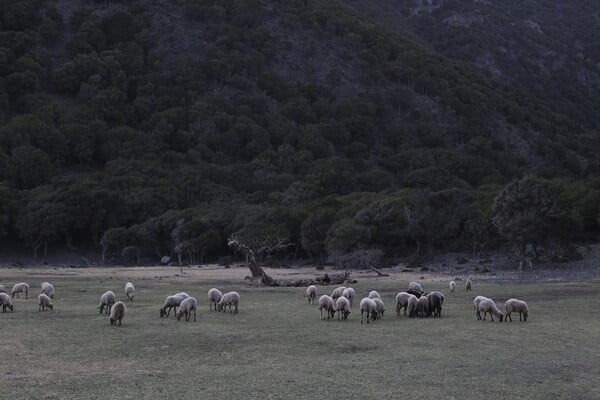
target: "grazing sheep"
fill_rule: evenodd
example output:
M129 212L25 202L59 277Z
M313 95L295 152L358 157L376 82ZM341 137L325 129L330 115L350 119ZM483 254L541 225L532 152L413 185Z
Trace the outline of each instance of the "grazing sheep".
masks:
M342 320L347 320L348 316L350 313L349 308L350 310L350 300L348 299L344 296L339 296L336 302L336 307L335 307L338 314L338 320L340 320L340 315Z
M408 314L407 313L408 302L411 297L415 297L415 299L418 299L414 295L407 292L399 292L396 296L396 310L397 316L401 316L400 315L402 308L404 309L404 315Z
M410 282L408 288L409 291L414 291L419 293L423 295L424 291L422 287L419 283L412 281L414 282Z
M18 299L19 297L19 293L23 293L24 292L26 296L26 300L28 298L28 294L29 286L27 283L19 283L14 285L12 290L11 293L13 299L16 293L17 297Z
M385 310L385 305L381 298L374 298L371 300L375 301L377 308L377 318L380 319L383 317Z
M315 285L311 285L307 287L306 291L306 295L308 299L308 303L313 305L317 295L317 288Z
M235 307L233 313L238 313L238 307L240 299L240 295L235 291L231 291L224 294L221 299L217 304L219 311L225 312L226 307L229 306L230 313L232 313L232 305Z
M128 299L128 300L133 301L134 299L134 295L135 291L134 284L133 286L132 282L127 282L125 285L125 293Z
M470 278L467 278L465 285L466 287L466 291L471 291L472 289L472 282Z
M194 315L194 322L196 322L196 316L197 302L194 297L189 297L184 300L181 303L179 311L175 314L178 321L180 320L182 316L185 316L185 322L189 322L192 311Z
M491 318L491 321L494 322L493 317L494 315L498 317L501 323L503 320L503 315L496 305L494 301L490 299L484 299L479 302L478 309L479 313L483 312L483 321L487 320L486 319L486 314L489 313Z
M484 296L476 296L474 299L473 304L474 304L473 308L476 312L477 319L480 320L482 319L478 308L479 304L482 300L488 300L490 299Z
M340 286L333 290L331 297L335 300L341 296L342 296L343 292L346 288L345 286Z
M191 297L186 293L182 292L175 295L169 296L165 299L165 303L163 305L160 309L160 317L166 316L167 318L169 315L172 308L175 314L177 312L177 308L186 298Z
M8 294L4 293L0 293L0 305L2 305L2 312L5 313L7 308L8 308L12 311L14 311L14 307L12 303L11 297Z
M6 293L6 289L5 286L0 284L0 293Z
M321 320L325 319L329 320L329 319L334 317L335 316L335 312L336 310L334 301L332 297L327 295L322 295L319 299L319 309L321 316L320 318ZM326 318L323 317L323 311L327 312L326 313Z
M520 321L526 322L528 315L528 306L526 302L518 299L510 299L505 302L506 313L505 322L508 322L508 318L512 322L511 312L519 312Z
M105 306L107 315L110 311L111 307L115 304L116 298L115 294L111 291L108 291L103 294L102 295L100 299L100 303L98 307L100 311L98 312L103 313Z
M450 290L450 292L454 292L455 288L456 288L456 284L455 281L451 281L449 284Z
M426 296L429 302L428 311L429 311L429 315L433 314L433 317L441 317L442 307L444 301L444 297L443 292L435 291L430 293Z
M409 319L414 317L418 315L417 314L419 299L414 295L410 295L412 296L408 298L407 305Z
M367 315L367 325L371 319L374 321L377 319L377 305L375 301L371 298L366 297L362 299L360 303L361 319L361 324L363 324L363 318L365 311Z
M354 289L350 287L348 287L343 291L342 296L346 297L348 299L350 303L350 307L354 306L353 305L353 300L356 295L356 293Z
M45 311L48 309L53 310L53 305L50 300L50 296L49 298L47 294L41 293L38 297L38 305L39 303L38 311Z
M381 298L380 294L377 291L373 290L369 292L368 298L372 299L377 298Z
M43 282L41 285L41 289L40 293L42 294L42 293L46 295L52 299L54 298L54 286L51 284L47 282Z
M423 296L418 299L417 308L417 316L421 317L425 317L428 316L429 312L429 300L427 296Z
M221 299L223 295L221 291L219 289L215 288L211 288L208 292L208 296L209 306L210 311L213 311L213 304L214 306L214 311L217 311L217 305L218 303Z
M121 326L122 320L126 313L126 307L124 303L120 301L115 303L114 303L110 309L110 314L109 318L110 320L110 324L116 326L118 321L118 325Z

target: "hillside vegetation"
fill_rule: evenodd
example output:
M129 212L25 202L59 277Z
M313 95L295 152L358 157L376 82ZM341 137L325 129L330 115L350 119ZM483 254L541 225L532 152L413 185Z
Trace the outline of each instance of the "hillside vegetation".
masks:
M600 226L600 142L588 102L581 102L581 114L551 100L557 87L541 82L549 91L527 90L517 75L512 80L488 75L425 44L412 33L395 32L330 1L189 0L116 2L19 0L0 3L0 239L15 246L29 246L37 257L52 247L95 248L106 257L135 254L156 259L165 254L179 255L183 262L198 262L228 254L227 240L232 234L248 243L294 243L285 249L295 256L322 257L372 249L387 257L460 248L475 250L511 243L521 250L526 243L543 244L549 240L567 243L596 237Z

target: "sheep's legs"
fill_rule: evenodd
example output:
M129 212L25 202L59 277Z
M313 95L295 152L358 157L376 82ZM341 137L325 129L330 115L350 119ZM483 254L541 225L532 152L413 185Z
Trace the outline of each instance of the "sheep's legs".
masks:
M513 321L512 318L511 313L507 313L507 315L505 321L505 322L509 322L508 321L509 318L511 322Z

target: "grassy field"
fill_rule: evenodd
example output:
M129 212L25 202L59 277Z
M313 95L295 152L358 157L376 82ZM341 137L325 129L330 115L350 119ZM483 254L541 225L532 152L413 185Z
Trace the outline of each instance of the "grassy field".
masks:
M10 286L24 280L31 284L30 300L15 299L15 312L0 315L0 399L148 399L152 398L307 399L397 399L407 397L442 399L600 399L600 282L507 285L475 284L474 291L449 293L445 280L421 281L426 290L442 289L446 294L442 318L419 319L397 318L394 309L394 294L408 286L407 277L361 279L355 286L359 298L372 289L380 290L388 308L384 320L362 325L356 302L348 321L320 321L317 306L308 306L301 288L250 288L242 281L248 270L240 269L217 270L190 269L185 276L176 276L172 268L136 268L128 269L0 269L0 283ZM494 298L503 310L503 301L511 296L526 299L530 308L530 321L507 323L477 322L472 309L472 297L479 294ZM107 315L100 315L96 308L100 294L110 289L124 300L123 285L129 279L137 286L135 302L127 302L128 312L122 327L110 327ZM166 295L186 291L199 300L198 323L178 321L159 317L159 309ZM238 315L209 312L206 291L213 286L241 292L241 307ZM54 311L39 313L36 300L40 283L48 279L56 288ZM331 292L332 287L320 288L319 294Z

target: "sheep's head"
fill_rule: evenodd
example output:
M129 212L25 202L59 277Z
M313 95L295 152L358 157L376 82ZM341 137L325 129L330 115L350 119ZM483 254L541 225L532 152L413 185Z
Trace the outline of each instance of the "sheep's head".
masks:
M176 315L177 321L181 321L180 320L183 314L182 312L178 312Z
M373 311L371 311L371 318L374 322L377 318L377 311L375 310Z
M504 315L501 313L499 316L499 321L502 322L503 322Z
M52 304L48 304L47 307L51 310L53 310L53 305Z
M526 312L523 313L523 319L525 323L527 321L528 313Z
M165 316L166 315L166 311L162 308L160 308L160 316L161 318Z
M12 311L14 311L14 307L11 303L11 305L8 305L8 308Z

